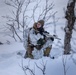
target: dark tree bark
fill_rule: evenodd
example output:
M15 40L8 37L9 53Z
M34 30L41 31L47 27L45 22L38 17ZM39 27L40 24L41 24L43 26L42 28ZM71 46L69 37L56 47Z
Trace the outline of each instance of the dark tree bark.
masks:
M64 45L64 54L70 54L71 48L71 42L70 44L72 36L72 31L74 26L75 20L75 15L74 11L75 5L76 0L69 0L67 7L67 9L65 17L67 20L67 26L64 28L65 32Z
M0 41L0 45L3 45L2 41L1 43Z

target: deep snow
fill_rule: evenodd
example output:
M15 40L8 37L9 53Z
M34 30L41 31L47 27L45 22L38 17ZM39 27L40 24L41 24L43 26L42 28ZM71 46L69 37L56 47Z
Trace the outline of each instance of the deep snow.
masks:
M55 75L65 75L64 72L64 67L65 69L66 75L76 75L76 54L67 55L63 55L63 51L61 47L61 50L59 47L59 50L56 46L56 48L54 47L51 52L50 54L52 58L54 55L55 59L51 59L50 57L43 57L39 59L35 60L37 59L29 59L31 58L24 59L23 57L25 53L24 46L23 48L23 43L12 43L11 45L3 44L5 45L0 45L0 75L27 75L25 74L26 72L27 74L28 75L31 75L30 71L26 70L25 72L22 67L26 66L25 67L29 66L28 67L36 74L34 75L43 75L43 72L36 66L38 66L43 69L44 65L45 66L44 75L52 75L50 74ZM65 67L63 65L64 63Z

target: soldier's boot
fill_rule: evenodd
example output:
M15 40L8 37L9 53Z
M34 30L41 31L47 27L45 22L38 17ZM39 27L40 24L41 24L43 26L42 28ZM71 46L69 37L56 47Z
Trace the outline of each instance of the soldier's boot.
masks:
M29 58L33 59L34 58L32 54L33 48L29 47L28 48L25 54L24 58Z
M26 51L24 58L29 58L33 59L34 58L32 54L33 53L30 53Z

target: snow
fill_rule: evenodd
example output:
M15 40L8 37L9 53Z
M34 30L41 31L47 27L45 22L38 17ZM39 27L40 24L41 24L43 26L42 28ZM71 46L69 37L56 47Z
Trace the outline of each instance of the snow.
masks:
M34 57L34 59L38 59L43 57L43 50L37 50L35 47L33 52L32 50L32 54Z
M39 59L29 59L31 58L24 59L23 57L25 53L24 46L23 48L23 43L19 43L15 42L17 43L13 43L9 45L8 44L0 45L0 74L3 75L26 75L25 73L26 71L27 75L31 75L29 70L24 71L23 68L24 67L29 67L35 74L36 75L43 75L43 72L36 66L38 66L42 69L43 69L45 65L45 69L44 71L45 75L51 75L49 74L56 75L65 75L64 72L64 68L63 64L65 64L65 67L66 75L76 75L76 54L64 55L63 54L63 49L61 48L54 47L51 51L50 55L52 56L50 57L43 57ZM55 59L50 58L53 57L54 55ZM20 55L19 53L20 51Z
M55 4L54 10L56 10L59 12L56 14L56 18L60 17L60 20L58 21L56 30L57 30L58 37L61 38L60 42L62 43L59 43L59 42L56 38L53 44L53 47L50 53L50 56L48 57L44 57L40 56L43 58L37 59L31 59L29 58L25 59L23 58L26 51L23 46L23 42L21 43L22 42L18 42L12 41L13 39L10 38L6 36L4 36L3 32L0 32L0 42L2 42L5 44L1 45L0 46L0 75L30 75L32 74L31 73L31 71L35 73L31 75L74 75L76 75L76 53L75 53L68 55L63 55L63 47L62 49L64 38L64 33L61 28L62 27L66 26L65 25L64 22L65 24L65 19L63 18L64 16L64 12L63 8L66 7L67 3L70 0L58 0L60 1L53 0ZM5 9L9 8L7 7L6 7L4 3L2 4L1 2L4 1L4 0L1 1L1 0L0 1L1 4L0 3L1 9L0 7L1 12L0 13L0 17L3 15L5 15L5 12L4 11L6 10L6 13L8 13L8 10ZM50 33L50 34L54 34L53 31L54 27L53 26L49 26L49 28L47 27L45 27L47 31L51 32ZM0 31L1 31L4 29L2 28L4 23L5 23L5 19L4 21L2 18L0 18ZM74 50L76 49L76 45L75 45L72 43ZM75 31L73 35L74 39L76 37L75 34L76 34ZM12 42L8 44L7 41L8 39L8 41L11 40L11 41ZM54 58L54 59L52 58L53 56ZM37 55L39 56L38 53ZM25 69L27 70L22 70ZM27 69L28 68L30 69Z

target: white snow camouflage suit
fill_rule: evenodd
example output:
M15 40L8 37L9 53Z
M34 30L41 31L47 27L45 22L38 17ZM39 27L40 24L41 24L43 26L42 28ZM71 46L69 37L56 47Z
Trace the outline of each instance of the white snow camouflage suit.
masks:
M24 58L30 57L28 58L36 59L40 58L44 56L49 56L51 48L52 48L52 44L54 40L54 37L53 36L49 37L49 35L48 37L49 33L45 31L42 32L42 34L37 31L35 27L36 24L34 24L33 28L25 29L24 34L24 47L26 51Z

